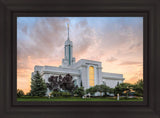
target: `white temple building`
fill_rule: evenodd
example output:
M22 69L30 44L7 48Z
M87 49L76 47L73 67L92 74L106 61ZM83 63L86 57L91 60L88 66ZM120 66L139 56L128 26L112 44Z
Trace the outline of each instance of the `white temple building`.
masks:
M123 76L123 74L111 73L106 72L102 72L102 63L98 61L88 60L84 59L80 59L77 63L75 57L73 57L73 46L72 42L69 38L69 26L68 29L68 37L66 41L65 40L64 51L64 57L62 60L62 65L58 66L60 67L50 66L40 66L36 65L34 68L34 72L32 72L32 77L38 70L42 75L42 76L46 83L48 83L48 78L51 76L57 76L61 75L62 77L66 75L66 74L70 74L72 76L75 83L76 86L77 84L80 88L81 85L81 83L85 90L86 89L95 85L99 85L104 84L112 88L114 88L117 84L118 83L122 83L124 79Z

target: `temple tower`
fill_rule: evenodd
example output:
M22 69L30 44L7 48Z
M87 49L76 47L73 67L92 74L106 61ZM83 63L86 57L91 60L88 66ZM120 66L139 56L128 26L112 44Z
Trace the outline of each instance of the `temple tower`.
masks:
M68 36L66 42L65 40L64 51L64 59L62 61L62 66L65 67L69 66L75 63L75 58L73 56L73 45L71 40L70 42L69 33L69 23L67 27L68 27Z

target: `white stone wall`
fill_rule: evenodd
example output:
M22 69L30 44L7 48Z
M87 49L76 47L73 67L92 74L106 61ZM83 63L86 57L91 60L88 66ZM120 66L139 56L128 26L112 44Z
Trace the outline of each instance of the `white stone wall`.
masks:
M123 74L112 73L102 72L102 77L103 81L107 84L106 85L112 88L116 88L114 87L117 86L118 81L120 83L118 84L123 83L124 77L123 79ZM102 81L102 83L103 83L103 82Z
M81 83L80 77L76 76L73 76L73 80L77 81L76 82L76 86L77 84L79 88Z
M101 85L102 83L102 68L100 64L97 68L98 78L98 84Z
M103 80L106 84L108 86L111 88L115 88L115 85L116 87L118 82L120 83L118 84L123 83L123 80L119 80L109 79L103 79Z
M50 76L50 74L45 74L41 77L44 79L45 83L48 83L48 79Z
M82 82L82 86L83 84L84 89L88 88L88 82L87 75L88 77L87 71L88 73L87 68L87 67L88 66L84 65L82 67L81 65L80 71L80 75Z

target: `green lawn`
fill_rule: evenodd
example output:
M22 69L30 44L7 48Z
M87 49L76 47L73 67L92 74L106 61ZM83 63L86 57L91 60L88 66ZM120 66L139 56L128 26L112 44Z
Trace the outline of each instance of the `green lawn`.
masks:
M83 99L79 97L70 97L66 98L62 97L54 98L50 98L50 99L46 97L20 97L22 98L17 98L17 101L117 101L116 98L111 97L107 97L93 98L87 98ZM143 98L130 98L126 99L124 98L120 98L119 102L120 101L143 101Z

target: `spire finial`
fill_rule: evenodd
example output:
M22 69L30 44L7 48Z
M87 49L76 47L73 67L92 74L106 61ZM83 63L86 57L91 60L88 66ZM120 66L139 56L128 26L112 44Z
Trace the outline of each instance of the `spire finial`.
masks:
M67 24L68 30L68 41L69 39L69 24Z

